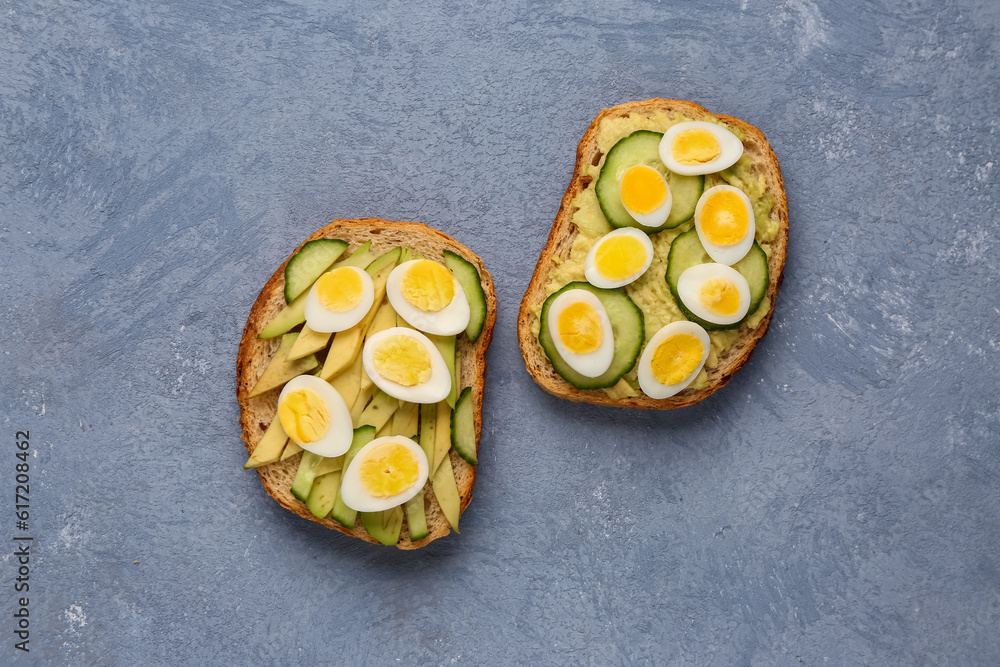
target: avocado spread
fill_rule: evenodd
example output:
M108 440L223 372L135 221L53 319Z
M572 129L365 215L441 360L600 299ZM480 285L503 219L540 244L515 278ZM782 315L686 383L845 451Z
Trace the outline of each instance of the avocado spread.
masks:
M597 165L583 164L581 176L591 179L587 186L572 202L575 209L572 219L578 230L567 259L554 258L546 290L548 296L572 281L585 281L584 266L586 255L599 238L614 229L604 216L595 192L595 187L608 151L620 140L638 130L649 130L662 133L676 123L691 120L679 114L656 111L648 115L636 114L604 120L598 131L597 142L602 158ZM671 322L686 319L675 302L665 278L668 253L673 239L693 227L693 220L650 236L654 250L654 258L650 267L639 279L623 288L643 313L645 321L645 345L660 328ZM750 198L755 218L755 238L769 258L771 253L771 243L779 232L779 222L770 218L774 197L767 192L764 176L751 174L751 159L745 153L737 163L722 172L705 175L705 189L725 183L743 190ZM720 355L740 337L739 329L708 332L711 343L709 355L704 367L691 385L694 390L708 386L707 369L716 368ZM613 399L640 395L637 372L634 368L614 386L603 390ZM756 311L747 317L744 324L752 330L757 327L770 308L769 298L765 297ZM533 306L533 335L538 336L541 304ZM737 128L725 127L742 140L746 138Z

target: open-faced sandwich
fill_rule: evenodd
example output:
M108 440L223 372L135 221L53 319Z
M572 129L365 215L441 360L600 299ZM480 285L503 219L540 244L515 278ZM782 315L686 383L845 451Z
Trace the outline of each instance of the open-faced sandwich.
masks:
M652 99L602 110L584 135L578 148L575 171L521 305L518 323L519 344L529 373L546 392L574 401L635 408L668 409L695 404L720 388L747 362L754 347L768 329L782 277L788 238L788 207L778 161L762 132L747 123L731 116L714 115L691 101Z
M250 456L243 468L256 469L267 492L284 507L303 517L367 541L411 550L458 529L460 516L470 502L476 476L487 353L497 310L493 282L478 256L447 235L419 223L364 219L333 221L299 246L264 286L250 312L238 352L237 390L243 439Z

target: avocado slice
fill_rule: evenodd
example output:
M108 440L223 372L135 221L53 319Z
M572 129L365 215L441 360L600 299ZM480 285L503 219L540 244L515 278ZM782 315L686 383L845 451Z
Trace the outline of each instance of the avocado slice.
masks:
M351 267L363 268L369 265L377 256L370 250L371 241L367 241L356 249L349 257L335 264L332 268Z
M419 412L420 408L419 404L406 402L402 402L393 416L392 423L393 435L401 435L413 439L417 438L418 428Z
M278 460L289 438L280 423L279 419L275 417L245 464L243 469L253 469L274 462Z
M319 351L326 347L333 333L313 331L307 324L304 324L294 344L288 354L288 360L294 360Z
M328 381L349 367L362 349L365 336L383 301L388 277L398 261L402 249L397 247L372 262L366 269L373 281L375 290L375 298L372 308L361 322L351 328L336 334L331 345L320 377Z
M289 439L281 455L280 460L285 461L304 451L297 443Z
M314 355L310 355L291 361L287 359L288 352L294 344L298 334L284 334L277 350L257 382L248 394L250 398L258 396L283 385L289 380L318 366L318 361Z
M344 455L334 457L324 457L316 468L315 473L315 479L333 472L341 471L343 468Z
M403 250L403 247L396 247L372 261L365 269L372 277L387 267L391 269L398 263Z
M451 378L451 391L445 400L451 408L454 408L458 393L457 389L456 376L456 335L444 336L425 334L433 343L444 359L449 374Z
M294 327L305 322L305 304L308 296L308 292L304 292L283 308L268 324L258 335L258 339L269 339L284 334Z
M360 390L350 411L352 423L359 424L361 415L367 405L368 405L377 389L373 384L369 388Z
M435 433L437 421L437 404L422 404L420 407L420 436L419 443L427 458L429 466L432 466L434 461L435 441Z
M452 411L445 400L437 403L436 420L434 442L434 454L433 459L428 459L429 467L429 473L432 477L448 456L448 452L451 447L451 431Z
M380 390L375 393L371 402L364 410L361 414L357 422L360 425L372 425L377 431L382 429L397 410L400 404L399 400Z
M461 511L461 502L453 472L450 456L446 456L432 479L432 485L435 496L446 518L457 534L459 531L458 527Z
M363 372L362 359L359 354L350 368L336 376L330 383L343 399L347 406L352 407L357 399L361 389L361 376Z

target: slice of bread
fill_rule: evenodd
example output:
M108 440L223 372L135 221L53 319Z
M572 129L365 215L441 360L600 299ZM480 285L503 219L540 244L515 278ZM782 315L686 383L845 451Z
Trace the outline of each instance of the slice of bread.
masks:
M242 438L249 454L253 452L276 413L279 390L273 390L257 397L248 398L248 394L266 367L281 338L262 340L257 338L259 332L284 306L285 264L305 242L322 238L342 239L351 246L343 256L370 239L372 251L382 253L399 246L408 246L424 257L443 262L443 252L448 249L476 265L486 297L487 311L482 332L473 345L464 334L457 337L457 351L461 358L460 387L471 386L474 405L477 452L482 428L482 406L486 368L485 355L491 341L496 315L496 296L492 279L480 258L448 235L420 223L391 221L375 218L355 220L335 220L306 239L277 269L261 291L250 311L239 348L237 360L237 399L241 413ZM288 459L262 466L257 471L266 491L282 506L298 515L368 542L377 543L365 530L359 519L351 530L331 518L318 519L290 491L300 458L294 456ZM450 527L433 494L429 491L426 516L428 536L416 542L411 541L405 521L398 545L402 549L417 549L450 532ZM470 503L477 470L452 450L450 454L463 512Z
M522 302L518 319L518 333L521 352L529 372L542 389L555 396L577 402L646 409L672 409L694 404L718 390L747 362L756 344L767 331L781 282L788 242L788 206L779 164L763 133L752 125L733 117L713 114L693 102L659 98L623 104L604 110L596 117L579 144L574 173ZM639 392L639 396L614 398L603 390L578 390L565 381L555 370L539 343L536 335L538 320L537 307L546 300L550 270L568 257L578 232L572 218L577 209L573 200L593 182L593 176L584 173L587 165L597 166L602 164L603 155L596 141L602 122L636 114L648 115L664 111L672 117L677 113L691 120L714 120L742 132L745 153L752 162L751 173L765 178L766 192L774 196L770 217L780 225L777 237L772 241L769 262L770 282L766 295L770 302L770 309L755 329L741 324L738 339L720 355L716 367L708 370L708 385L699 389L689 388L667 399L653 399ZM646 331L650 337L656 331Z

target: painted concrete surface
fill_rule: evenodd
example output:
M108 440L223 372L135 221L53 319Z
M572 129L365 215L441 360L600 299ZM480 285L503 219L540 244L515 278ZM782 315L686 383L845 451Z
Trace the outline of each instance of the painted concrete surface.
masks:
M0 664L404 664L987 665L1000 663L1000 376L998 62L1000 6L991 1L878 3L766 1L431 4L310 2L6 2L0 24L0 493L2 522ZM362 544L290 515L270 500L242 465L233 365L241 329L255 294L292 247L331 218L369 216L427 221L470 245L493 270L501 302L489 370L479 482L461 534L411 554ZM690 99L761 127L781 160L791 208L791 250L772 330L731 384L701 405L673 413L627 412L561 402L539 391L523 368L514 336L518 304L572 171L576 143L601 107L656 96ZM31 654L15 651L15 458L17 430L30 430Z

